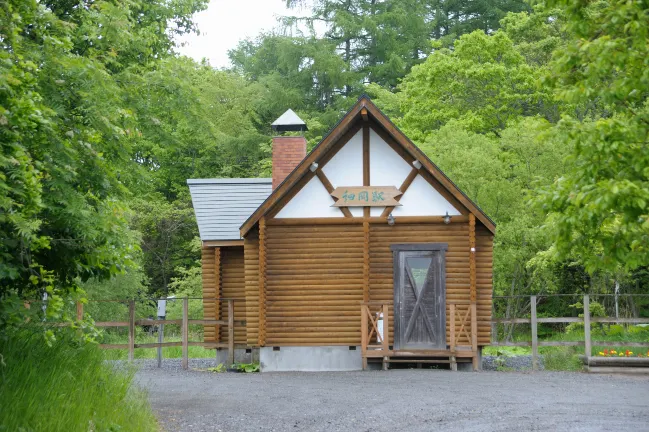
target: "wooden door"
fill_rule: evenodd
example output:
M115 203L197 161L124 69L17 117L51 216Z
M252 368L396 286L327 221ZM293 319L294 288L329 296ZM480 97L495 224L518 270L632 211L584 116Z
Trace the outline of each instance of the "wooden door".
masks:
M445 308L445 244L416 244L414 245L393 245L394 263L394 349L446 349Z

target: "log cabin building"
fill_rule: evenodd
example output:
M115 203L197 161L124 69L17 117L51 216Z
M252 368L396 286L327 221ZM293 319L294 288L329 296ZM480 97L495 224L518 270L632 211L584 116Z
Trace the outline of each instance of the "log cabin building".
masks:
M234 298L234 319L241 324L233 331L237 359L251 352L260 359L262 371L301 370L352 370L398 362L437 362L479 369L481 347L489 344L492 300L492 253L495 224L364 95L307 156L304 137L279 135L272 140L272 178L188 180L202 243L204 314L206 319L225 319L228 313L224 298ZM307 129L305 125L290 109L272 125L278 133ZM228 336L227 328L205 326L205 341L223 342Z

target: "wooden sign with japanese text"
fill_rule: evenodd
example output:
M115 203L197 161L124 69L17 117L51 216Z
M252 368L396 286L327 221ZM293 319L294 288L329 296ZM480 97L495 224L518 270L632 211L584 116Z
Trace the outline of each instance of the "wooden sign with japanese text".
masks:
M337 187L331 192L331 196L337 199L333 206L338 207L359 206L363 207L384 206L400 206L399 202L394 199L403 193L393 186L356 186L354 187Z

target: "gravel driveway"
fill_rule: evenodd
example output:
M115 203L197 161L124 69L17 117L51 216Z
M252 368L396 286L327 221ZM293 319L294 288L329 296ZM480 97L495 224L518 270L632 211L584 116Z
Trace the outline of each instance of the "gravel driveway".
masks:
M405 370L321 373L275 373L255 374L215 373L179 370L174 363L160 370L144 366L137 374L138 383L149 390L151 403L166 431L428 431L436 430L453 431L649 431L649 377L593 375L579 373L453 372L441 370Z

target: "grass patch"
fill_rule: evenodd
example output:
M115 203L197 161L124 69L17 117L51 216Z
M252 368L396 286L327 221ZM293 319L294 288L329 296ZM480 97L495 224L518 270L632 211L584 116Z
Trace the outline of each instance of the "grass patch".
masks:
M103 353L96 345L79 342L64 330L57 332L58 340L51 346L46 345L42 336L42 329L25 330L2 335L0 353L0 431L50 431L54 432L97 431L158 431L158 425L149 405L146 394L132 385L134 369L116 369L105 363Z

